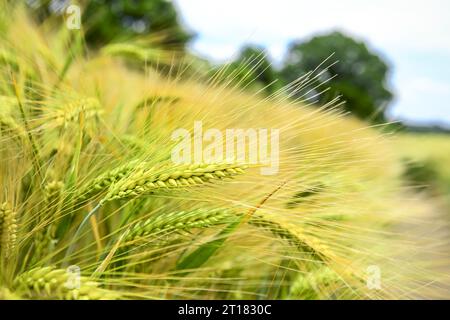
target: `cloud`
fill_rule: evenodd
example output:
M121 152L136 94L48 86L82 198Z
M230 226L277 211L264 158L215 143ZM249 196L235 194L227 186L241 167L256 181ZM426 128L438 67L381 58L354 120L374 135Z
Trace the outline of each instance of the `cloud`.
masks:
M321 32L337 28L342 29L355 35L366 39L380 47L421 50L443 50L450 53L450 20L448 14L450 10L450 1L430 0L426 1L420 0L413 1L403 0L380 0L376 1L344 0L337 1L331 0L300 1L278 0L277 2L260 0L233 0L221 1L199 0L179 0L177 2L189 26L196 30L201 30L202 34L206 39L238 44L249 38L254 41L267 42L292 39L307 36L314 32Z

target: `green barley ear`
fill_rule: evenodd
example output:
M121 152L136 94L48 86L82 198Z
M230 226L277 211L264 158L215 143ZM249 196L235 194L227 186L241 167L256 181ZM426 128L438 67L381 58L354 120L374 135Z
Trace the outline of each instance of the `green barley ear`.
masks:
M137 239L152 236L161 236L178 231L185 231L196 228L204 228L227 223L230 219L237 216L231 209L199 209L191 211L179 211L166 214L162 214L136 223L129 228L125 233L124 240L126 242L130 242Z
M334 287L335 292L340 287L338 286L347 287L343 281L336 272L327 267L323 267L307 274L300 274L293 282L289 290L288 299L319 299L321 296L321 288L328 287Z
M128 148L133 150L134 151L138 154L143 154L143 153L148 151L148 146L145 142L145 141L134 135L129 134L125 134L120 138L120 142Z
M214 226L226 224L231 222L233 218L236 218L237 214L230 209L205 209L201 208L190 211L179 211L160 214L138 222L133 224L124 232L120 238L123 239L123 247L117 253L121 260L126 258L127 251L135 245L140 246L146 243L160 246L165 245L170 242L170 236L181 232L188 232L194 229L205 229Z
M57 269L53 267L44 267L40 268L35 268L23 273L16 278L13 285L15 292L26 298L35 299L53 299L76 300L114 300L119 298L120 294L117 292L101 288L97 282L93 281L86 277L76 275L64 269Z
M221 164L203 164L181 165L170 165L156 166L148 168L138 168L125 178L112 185L107 195L102 201L102 203L112 200L138 196L155 192L157 191L175 189L202 185L215 180L221 180L235 176L244 173L245 165L229 163Z
M61 181L50 181L44 188L44 203L47 209L50 206L55 206L60 198L61 193L64 187L64 183Z
M296 248L301 252L311 255L314 259L318 261L322 261L331 254L328 250L323 244L316 242L311 239L307 242L293 232L287 227L266 218L261 215L255 215L249 220L249 224L259 228L261 228L271 233L275 236L281 239L286 241Z
M150 43L145 44L143 43L141 44L137 42L117 43L110 44L102 48L101 53L105 55L112 56L117 56L139 61L148 62L157 62L173 63L173 58L176 51L167 52L167 50L158 48L158 44L154 41L150 41Z
M105 203L109 201L126 198L137 197L163 190L179 189L206 184L215 180L223 180L244 173L245 166L241 164L231 163L179 165L168 164L150 167L146 167L145 163L141 163L128 175L111 185L107 194L83 219L74 235L75 240L90 217ZM74 242L68 248L66 254L67 259L74 249Z
M17 140L18 140L18 144L19 143L26 140L26 131L18 124L14 118L8 115L0 113L0 132L3 132Z
M61 109L57 111L54 117L54 120L57 126L61 126L65 127L71 123L77 123L80 118L80 114L82 114L85 120L98 118L103 112L100 102L94 98L79 98L64 105Z
M11 292L8 288L3 287L1 288L0 289L0 300L21 300L22 298L22 297L15 293Z
M0 49L0 69L6 66L16 72L22 70L25 74L29 75L29 76L33 74L32 70L30 69L26 63L15 54L11 51L6 50L4 49Z
M16 217L16 213L10 207L6 202L0 205L0 248L1 256L7 259L11 256L15 248L16 244L17 232Z
M57 240L56 233L57 225L54 221L58 218L54 215L58 212L59 205L61 200L61 194L63 190L65 184L61 181L50 181L44 188L44 202L46 214L46 219L50 219L49 224L42 229L37 232L36 236L34 257L37 259L41 258L53 250Z
M17 99L14 97L7 96L3 95L0 95L0 115L2 114L6 115L10 115L14 112L13 111L17 106Z
M109 187L121 179L127 176L132 172L137 169L140 165L137 160L132 160L125 164L111 170L93 179L92 181L88 182L86 186L82 188L77 197L77 202L86 200L104 191L108 190Z
M84 97L80 98L78 97L66 103L61 106L58 105L55 109L49 112L48 118L44 119L45 123L42 124L42 128L51 127L61 127L65 129L71 124L78 124L82 116L83 120L87 121L91 119L99 119L103 112L102 106L98 100L94 98L86 98ZM50 122L47 120L51 120Z

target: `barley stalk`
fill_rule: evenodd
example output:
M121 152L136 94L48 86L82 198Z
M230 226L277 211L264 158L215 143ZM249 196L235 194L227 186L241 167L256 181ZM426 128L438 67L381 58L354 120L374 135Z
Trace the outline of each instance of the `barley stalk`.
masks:
M119 298L119 293L101 288L98 283L83 276L78 277L64 269L57 269L53 267L42 267L32 269L18 276L14 281L14 291L24 297L34 299L53 299L76 300L111 300Z
M25 110L21 99L20 92L18 85L14 77L13 76L12 80L14 91L22 120L30 144L31 150L31 155L35 171L40 181L42 179L41 164L41 159L39 150L37 142L31 131Z

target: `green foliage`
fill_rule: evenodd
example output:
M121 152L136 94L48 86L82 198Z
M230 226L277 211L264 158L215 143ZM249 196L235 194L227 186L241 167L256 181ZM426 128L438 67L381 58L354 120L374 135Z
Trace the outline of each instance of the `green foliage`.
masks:
M168 36L164 40L164 45L183 47L191 37L182 27L179 22L177 12L171 1L161 0L128 1L124 0L97 0L95 1L88 1L83 14L83 19L88 27L86 31L86 39L89 43L97 45L103 43L107 43L118 38L122 39L144 34L165 32Z
M85 36L86 42L92 46L98 47L111 42L127 40L145 35L156 35L160 38L160 44L164 47L183 49L188 41L192 38L192 34L188 33L179 22L178 12L171 1L163 0L146 0L138 1L116 0L80 0L76 2L71 1L51 0L44 0L40 1L26 1L29 7L33 9L33 14L38 21L45 21L50 17L54 19L62 19L65 13L65 8L71 4L79 4L82 8L82 25L85 30Z
M333 78L315 91L311 91L311 96L330 85L330 90L320 96L318 101L322 104L328 102L340 95L345 102L344 108L361 118L380 122L384 120L383 112L392 98L392 94L387 87L387 77L389 68L382 58L368 49L365 43L357 41L339 32L334 32L323 36L317 36L306 42L294 42L290 44L281 74L285 82L292 82L309 71L315 69L334 52L333 57L328 61L339 61L331 65L317 81L324 81Z
M233 81L244 87L249 87L258 90L264 89L266 93L271 94L278 90L282 87L277 70L275 70L270 60L266 51L263 47L252 45L246 45L241 49L238 57L232 62L224 67L226 76L233 79Z
M433 187L433 186L438 178L438 174L433 163L429 162L419 162L413 161L406 159L404 162L404 170L403 174L407 181L412 185L418 188L423 189L427 189Z
M240 216L242 217L237 218L219 233L216 239L210 241L202 245L179 262L176 267L177 270L187 270L200 268L202 266L212 257L217 250L221 248L228 237L235 231L242 221L245 216Z

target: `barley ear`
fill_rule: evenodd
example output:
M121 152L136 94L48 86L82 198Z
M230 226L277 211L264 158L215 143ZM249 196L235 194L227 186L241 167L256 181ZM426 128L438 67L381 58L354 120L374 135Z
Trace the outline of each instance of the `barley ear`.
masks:
M14 118L8 115L2 114L0 112L0 132L4 132L11 137L15 139L16 139L18 144L26 140L27 137L26 132L15 120Z
M10 258L15 248L16 244L17 232L16 217L16 213L10 207L8 203L4 202L4 203L0 205L0 250L2 258L6 259Z
M93 98L80 98L63 106L62 110L61 110L56 114L55 121L58 125L66 127L69 124L78 122L82 113L85 120L89 119L98 118L103 112L100 104L98 100Z
M15 291L24 297L32 299L52 299L75 300L114 300L119 298L120 294L117 292L101 288L97 282L93 281L86 277L76 274L70 272L70 270L60 269L53 267L41 267L32 269L18 276L14 281L14 287Z
M301 252L312 256L315 260L320 261L324 261L328 257L332 255L325 246L317 241L310 240L306 241L303 237L301 237L294 232L288 227L260 215L255 215L249 220L249 224L254 226L265 230L271 233L275 236L281 239L286 241L290 244L295 247Z
M44 190L44 203L47 209L48 208L56 205L60 198L61 193L64 187L64 183L61 181L51 181L45 185Z
M113 200L131 197L135 197L160 191L180 189L202 185L215 181L223 180L244 173L245 165L229 163L220 163L218 164L205 164L177 165L169 164L145 168L140 168L134 171L128 176L111 185L109 192L102 201L102 203Z
M124 242L130 242L134 240L147 238L151 236L160 236L167 235L173 232L182 231L198 228L207 228L216 225L224 224L230 221L229 220L237 215L232 210L228 209L197 209L190 211L178 211L165 214L161 214L136 223L131 226L125 231Z
M77 195L76 202L81 202L89 199L102 192L107 190L110 186L128 175L134 170L138 168L143 165L136 160L132 160L123 165L117 167L95 178L86 184Z

